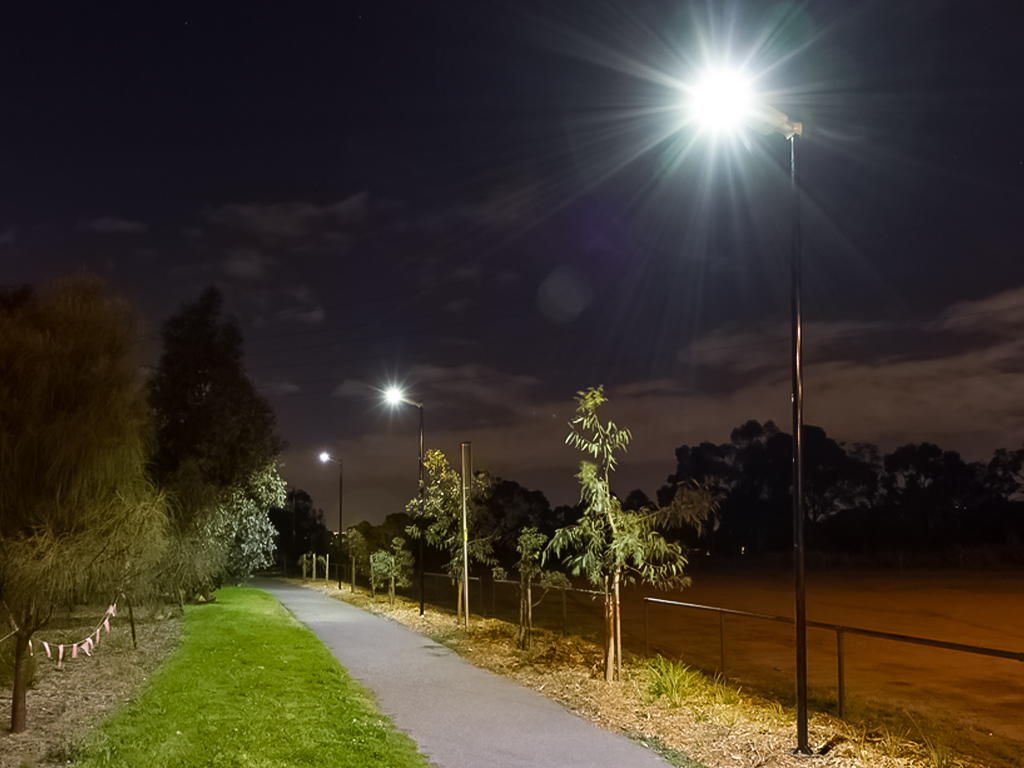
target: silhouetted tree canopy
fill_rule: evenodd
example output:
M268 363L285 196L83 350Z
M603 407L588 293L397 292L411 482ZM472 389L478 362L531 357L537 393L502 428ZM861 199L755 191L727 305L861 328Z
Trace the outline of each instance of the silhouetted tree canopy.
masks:
M160 333L164 346L156 373L150 383L150 399L156 422L156 447L152 475L169 496L173 540L166 571L171 587L186 597L214 586L225 573L238 571L227 563L240 535L254 537L242 544L246 558L234 557L234 563L265 561L274 550L273 530L269 523L269 507L283 504L283 485L277 473L277 456L283 446L274 431L274 412L249 379L242 364L242 336L234 319L222 317L222 296L212 286L166 321Z
M849 550L932 549L978 543L999 543L1018 539L1024 532L1024 504L1018 501L1024 488L1024 450L997 450L989 464L965 462L959 454L930 443L907 444L882 457L877 447L867 443L844 444L831 439L821 427L804 425L804 493L808 545ZM663 505L681 484L694 480L708 484L720 493L721 506L715 520L698 539L684 535L687 544L721 554L783 551L792 547L792 438L769 421L763 424L750 420L733 430L728 443L717 445L709 442L676 448L676 470L657 494Z

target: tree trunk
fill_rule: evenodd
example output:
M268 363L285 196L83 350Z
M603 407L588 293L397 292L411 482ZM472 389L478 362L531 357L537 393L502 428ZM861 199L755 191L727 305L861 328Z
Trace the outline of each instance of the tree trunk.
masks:
M526 649L526 601L525 577L520 573L519 598L519 635L518 640L520 649Z
M612 682L614 674L615 656L614 617L612 598L610 590L609 577L605 577L604 582L604 620L605 642L605 682Z
M16 638L16 643L14 677L12 696L11 723L11 733L18 733L24 731L27 726L27 715L26 694L28 682L29 652L29 642L32 632L24 629L17 631Z
M613 600L615 643L616 673L616 679L622 681L622 652L621 619L620 586L620 574L616 572L613 578Z
M389 579L389 602L390 606L394 607L395 595L395 580L393 576Z
M529 649L532 643L532 610L533 606L532 599L532 579L528 578L526 585L526 649Z

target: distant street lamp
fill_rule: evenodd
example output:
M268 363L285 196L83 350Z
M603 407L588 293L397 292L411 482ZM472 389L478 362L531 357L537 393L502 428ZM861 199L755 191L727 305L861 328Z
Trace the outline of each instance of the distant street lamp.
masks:
M806 597L805 590L803 489L803 450L802 438L803 416L801 269L802 257L800 199L797 169L797 138L802 136L803 123L790 121L787 116L757 98L748 79L741 72L725 69L710 70L691 90L690 117L702 131L719 134L735 132L746 126L767 134L782 134L790 143L790 181L792 205L791 236L791 336L793 460L793 508L797 703L797 751L808 754L807 705Z
M407 404L419 409L419 482L418 495L420 502L420 509L421 515L425 496L424 432L424 404L405 397L403 391L396 387L391 387L385 393L385 399L390 405ZM420 573L419 596L420 600L419 611L420 616L424 616L425 600L425 574L424 551L424 536L422 532L419 538L419 569Z
M343 517L343 460L334 458L327 452L321 452L318 459L323 463L333 462L337 464L339 468L339 472L338 476L339 480L338 505L339 518L338 525L338 550L339 558L338 573L339 571L338 586L340 590L342 587L342 570L340 561L342 537L344 536Z

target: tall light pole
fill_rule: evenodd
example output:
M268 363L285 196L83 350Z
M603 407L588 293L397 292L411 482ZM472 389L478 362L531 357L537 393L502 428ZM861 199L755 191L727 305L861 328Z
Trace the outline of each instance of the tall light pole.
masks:
M789 117L756 98L749 83L741 73L720 69L709 71L691 91L691 118L704 130L717 133L734 131L745 125L766 134L780 134L790 142L791 238L791 354L792 392L792 484L795 615L797 729L797 752L808 754L807 672L803 489L803 440L802 313L802 238L797 156L798 137L802 137L803 123L790 121Z
M420 514L423 515L423 505L425 497L424 431L424 408L423 403L406 398L401 390L396 387L391 387L386 391L385 396L387 402L392 405L405 404L419 408L419 480L418 495L420 503ZM425 579L424 542L425 534L421 531L419 538L419 568L420 572L419 589L419 596L420 600L419 611L420 616L424 616L425 598Z
M472 450L470 442L462 442L461 447L462 469L462 507L463 569L463 597L465 629L469 631L469 567L468 544L468 507L473 474L472 465Z
M335 459L327 452L321 452L318 459L323 463L333 462L337 464L339 468L338 480L339 484L338 500L339 522L338 530L339 556L339 563L338 567L339 573L338 584L339 590L342 588L341 559L341 545L344 534L343 519L343 460L339 458Z

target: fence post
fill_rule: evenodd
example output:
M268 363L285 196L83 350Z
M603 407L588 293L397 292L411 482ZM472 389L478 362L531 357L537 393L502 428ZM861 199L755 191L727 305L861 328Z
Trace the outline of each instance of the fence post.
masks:
M726 673L726 657L725 648L724 613L720 611L719 613L720 619L720 646L721 668L721 674L724 680Z
M566 588L561 588L562 598L563 630L563 638L567 636L567 618L566 595Z
M645 659L649 658L649 627L648 610L649 604L648 600L644 597L644 614L645 646L645 650L644 657Z
M844 637L842 627L836 626L837 652L837 665L838 663L837 679L838 716L841 720L844 717L845 685L844 646Z

